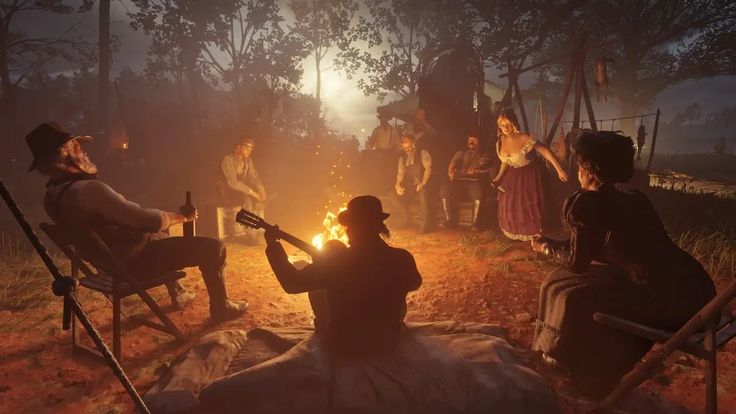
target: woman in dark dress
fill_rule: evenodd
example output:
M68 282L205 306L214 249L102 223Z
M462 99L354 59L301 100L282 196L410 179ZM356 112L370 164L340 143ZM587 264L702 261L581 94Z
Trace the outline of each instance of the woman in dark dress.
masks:
M652 346L650 342L599 324L592 319L594 312L602 312L658 328L676 330L702 308L715 294L714 284L699 262L682 250L671 240L648 198L642 192L618 190L613 184L628 181L633 174L634 145L630 138L611 132L596 132L586 131L573 146L578 162L578 175L582 189L568 198L563 208L562 217L572 231L570 240L559 242L539 236L532 240L532 249L553 257L566 267L554 271L541 286L538 317L533 349L542 352L545 361L562 365L584 392L600 397L606 395Z

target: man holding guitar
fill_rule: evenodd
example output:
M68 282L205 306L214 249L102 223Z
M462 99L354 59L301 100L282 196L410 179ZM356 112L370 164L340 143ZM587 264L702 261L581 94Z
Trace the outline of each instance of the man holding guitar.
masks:
M359 196L349 202L347 209L338 216L339 223L345 225L350 247L342 249L333 249L329 255L320 259L314 257L319 255L313 247L250 214L245 221L240 213L237 221L250 226L265 228L266 254L273 271L286 292L291 294L325 290L328 303L329 322L324 329L324 335L329 352L351 358L364 358L391 353L395 348L400 336L406 311L406 294L420 287L422 279L412 256L408 251L389 246L382 237L390 234L383 221L390 215L383 211L380 200L372 196ZM315 262L298 271L290 262L278 239L283 239L312 254Z

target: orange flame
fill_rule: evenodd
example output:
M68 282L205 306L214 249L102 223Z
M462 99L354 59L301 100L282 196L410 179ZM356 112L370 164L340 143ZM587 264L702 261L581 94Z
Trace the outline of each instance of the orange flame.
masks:
M329 240L337 239L347 245L348 241L345 227L338 223L337 218L338 214L347 208L344 206L339 209L337 214L328 211L323 221L323 231L312 238L312 245L321 250L325 243Z

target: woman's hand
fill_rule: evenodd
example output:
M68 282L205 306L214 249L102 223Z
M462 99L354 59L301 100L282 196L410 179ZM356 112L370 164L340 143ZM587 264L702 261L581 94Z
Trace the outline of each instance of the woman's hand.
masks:
M556 172L558 172L558 176L561 182L566 182L568 181L568 177L567 172L561 169Z
M546 243L544 238L540 235L536 235L532 237L531 242L531 246L534 252L544 253L544 248Z

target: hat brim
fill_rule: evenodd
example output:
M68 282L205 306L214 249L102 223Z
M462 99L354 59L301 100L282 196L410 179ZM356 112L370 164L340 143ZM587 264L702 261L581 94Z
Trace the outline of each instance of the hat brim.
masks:
M94 141L94 137L90 136L82 135L78 135L80 136L73 136L68 140L76 139L81 143L89 143Z
M345 210L339 214L337 218L338 223L344 226L348 226L351 223L353 216L349 210ZM383 212L378 216L374 218L382 222L387 219L391 214Z
M92 136L80 135L71 135L64 141L59 145L61 146L70 141L75 139L82 143L90 143L94 141L94 139ZM34 158L27 172L31 172L36 168L39 160Z

